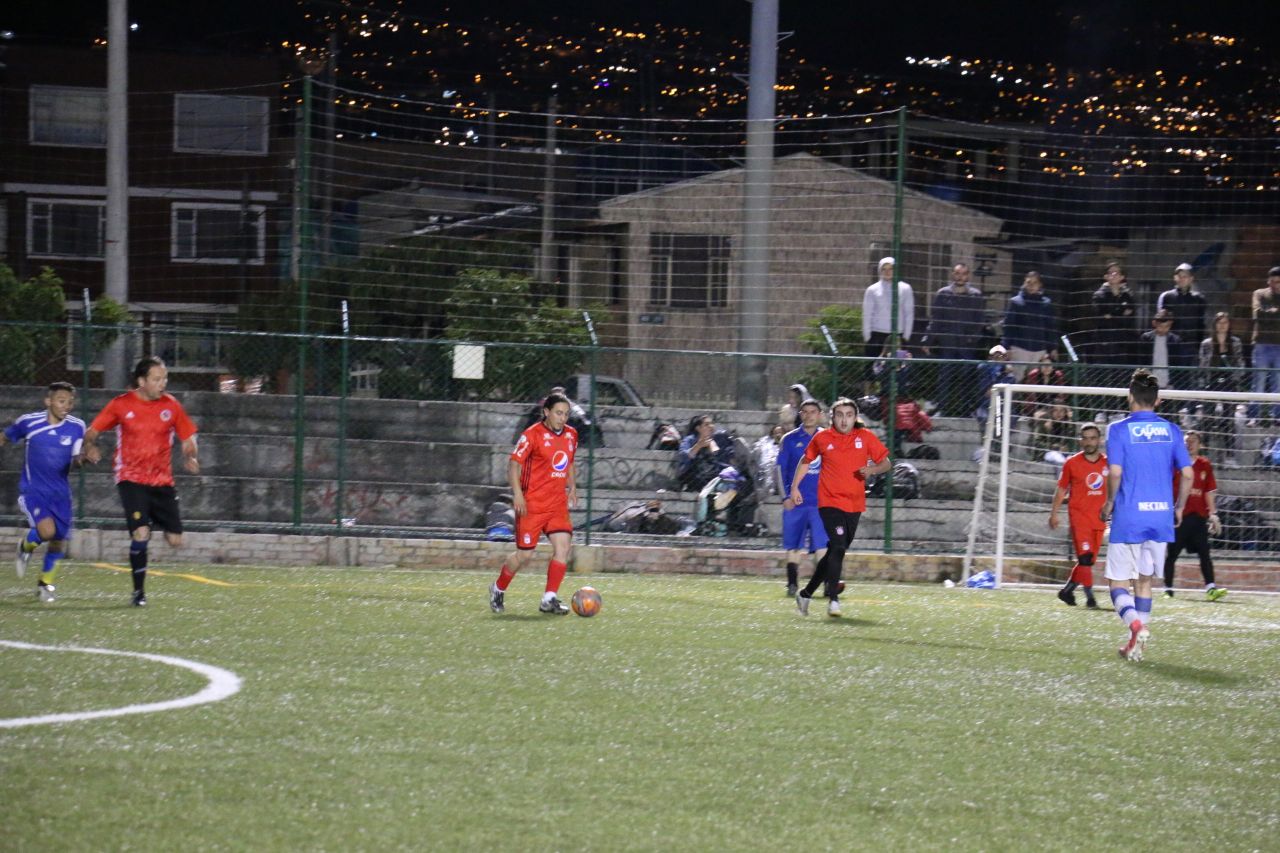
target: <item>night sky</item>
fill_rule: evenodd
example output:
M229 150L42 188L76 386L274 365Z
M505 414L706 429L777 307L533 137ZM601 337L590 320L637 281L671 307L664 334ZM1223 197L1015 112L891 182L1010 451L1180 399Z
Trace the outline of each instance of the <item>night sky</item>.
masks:
M1141 66L1145 49L1137 42L1157 24L1180 24L1227 35L1241 35L1260 42L1275 41L1280 29L1257 11L1266 3L1220 2L1081 0L1069 3L1011 2L958 3L954 2L862 3L813 0L780 0L781 29L796 32L787 45L811 61L839 69L871 70L900 63L903 56L983 56L1024 62L1047 61L1079 67ZM211 3L186 3L173 0L132 0L129 16L143 27L134 37L136 47L247 51L308 33L299 5L289 0L221 0ZM751 7L747 0L649 0L637 3L572 0L549 2L495 0L463 6L405 0L400 8L426 19L451 20L479 27L485 14L502 21L538 24L554 31L554 18L622 25L660 21L745 39L749 36ZM61 0L57 2L17 1L0 10L0 29L15 30L19 39L82 44L105 27L106 0ZM334 0L307 0L306 7L315 10L338 8ZM371 0L366 6L388 9L394 0Z

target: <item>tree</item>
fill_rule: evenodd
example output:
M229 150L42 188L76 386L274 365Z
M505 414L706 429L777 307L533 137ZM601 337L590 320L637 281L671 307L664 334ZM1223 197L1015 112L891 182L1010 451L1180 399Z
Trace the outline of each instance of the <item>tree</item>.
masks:
M7 265L0 263L0 316L4 322L0 326L0 376L6 383L28 383L33 381L38 367L56 356L64 344L65 308L62 281L51 268L45 267L35 276L21 282Z
M831 357L831 349L820 327L825 326L836 344L840 356L862 356L864 347L861 331L861 308L842 305L829 305L820 310L817 316L808 320L808 330L800 334L799 341L817 355ZM866 368L863 362L828 358L821 363L812 366L794 380L803 384L821 398L834 398L840 396L858 396L860 384Z

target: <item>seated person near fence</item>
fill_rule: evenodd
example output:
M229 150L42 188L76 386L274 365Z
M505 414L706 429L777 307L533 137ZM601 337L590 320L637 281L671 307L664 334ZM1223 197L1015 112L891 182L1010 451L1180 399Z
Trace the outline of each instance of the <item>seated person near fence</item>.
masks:
M1070 448L1075 440L1074 431L1068 423L1064 441L1052 441L1047 438L1060 432L1062 428L1055 428L1056 418L1053 411L1066 405L1066 397L1055 390L1047 390L1052 386L1062 386L1067 384L1064 372L1054 366L1051 358L1045 356L1040 359L1037 366L1028 372L1023 380L1023 384L1047 386L1045 392L1027 394L1020 405L1022 415L1032 418L1033 444L1036 459L1047 449L1057 449L1057 443ZM1042 443L1054 444L1054 447L1040 447Z
M1069 455L1075 443L1077 432L1073 419L1071 409L1063 400L1044 409L1043 417L1038 411L1033 422L1032 459L1040 459L1048 452L1055 452Z
M931 418L919 405L914 399L908 398L897 403L895 410L895 426L892 451L895 457L902 455L902 441L908 441L914 443L919 443L924 441L923 433L931 431L933 427Z
M725 431L717 430L714 418L709 413L692 417L686 434L681 442L677 457L677 479L682 487L696 490L700 489L718 475L723 468L733 464L734 449L732 437Z

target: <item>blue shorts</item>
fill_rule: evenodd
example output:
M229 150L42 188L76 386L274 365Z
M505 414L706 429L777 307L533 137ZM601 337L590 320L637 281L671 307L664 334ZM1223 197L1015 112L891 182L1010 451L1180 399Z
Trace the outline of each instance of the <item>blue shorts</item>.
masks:
M828 547L828 536L817 509L816 500L813 504L807 503L789 510L784 510L782 514L782 546L784 550L803 550L807 532L809 535L809 554Z
M18 497L18 506L28 521L30 527L35 528L39 522L47 518L52 518L55 526L54 540L70 540L74 515L71 496L51 496L43 494L23 494Z

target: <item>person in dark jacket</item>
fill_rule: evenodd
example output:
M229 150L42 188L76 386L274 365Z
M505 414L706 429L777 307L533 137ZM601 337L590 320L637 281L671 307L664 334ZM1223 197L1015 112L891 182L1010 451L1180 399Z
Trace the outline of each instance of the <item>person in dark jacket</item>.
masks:
M1180 336L1170 330L1175 320L1169 310L1164 309L1157 312L1152 321L1152 329L1141 336L1141 343L1144 366L1149 366L1152 374L1158 379L1160 388L1183 389L1189 387L1193 378L1192 372L1187 370L1172 370L1168 368L1186 368L1191 366L1192 362L1183 345Z
M1157 300L1156 311L1169 311L1173 318L1173 327L1170 331L1180 339L1188 350L1198 347L1198 343L1207 336L1206 327L1207 305L1206 297L1194 287L1195 278L1193 268L1189 263L1182 263L1177 266L1174 273L1175 287L1161 293ZM1179 358L1192 359L1194 353L1179 354Z
M985 298L980 291L969 285L970 269L966 264L957 264L953 269L952 281L935 293L930 305L930 317L924 341L924 355L947 360L939 369L938 416L962 416L972 409L972 386L967 380L972 368L963 362L973 360L979 347L985 316Z
M1010 299L1004 316L1002 344L1008 351L1009 361L1014 370L1020 375L1047 354L1056 362L1057 356L1057 322L1050 298L1043 293L1043 282L1038 272L1031 271L1026 274L1021 290Z
M1091 341L1086 353L1087 360L1093 364L1128 365L1134 361L1134 349L1138 336L1136 326L1136 300L1127 285L1124 270L1118 261L1110 261L1107 266L1103 283L1092 296L1094 328Z

